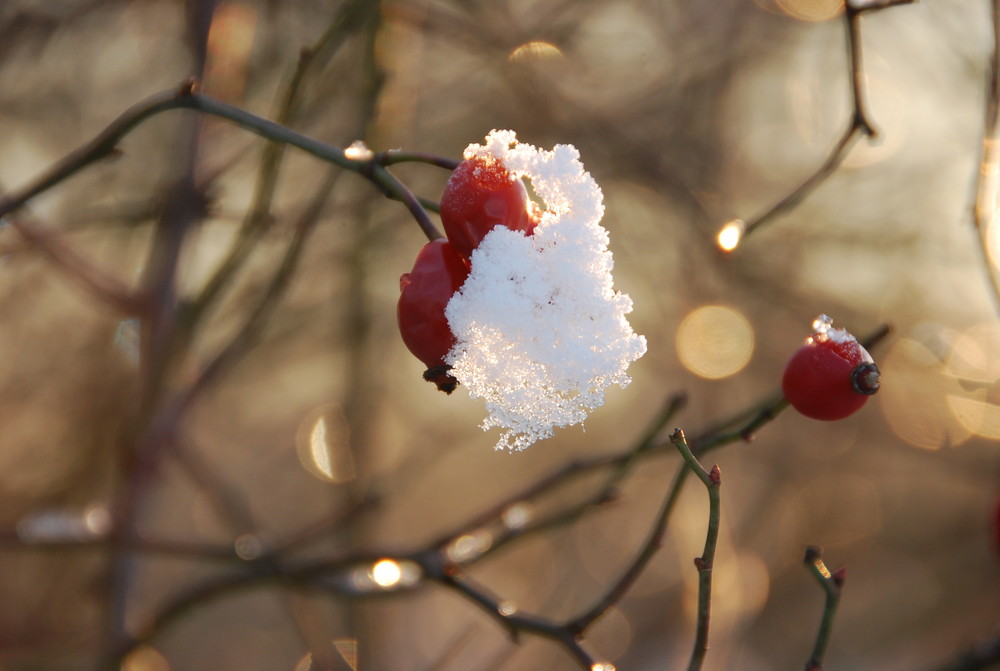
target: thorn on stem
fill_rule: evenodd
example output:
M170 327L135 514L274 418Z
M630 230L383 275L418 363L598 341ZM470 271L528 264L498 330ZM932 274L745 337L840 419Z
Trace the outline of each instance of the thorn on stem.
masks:
M842 567L833 572L831 579L832 581L838 588L843 586L845 582L846 578L846 567Z

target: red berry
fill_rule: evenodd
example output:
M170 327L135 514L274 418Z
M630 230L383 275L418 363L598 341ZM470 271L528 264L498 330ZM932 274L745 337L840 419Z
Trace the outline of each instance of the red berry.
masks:
M408 349L429 368L423 376L448 393L454 390L458 380L448 374L449 366L445 364L444 359L456 341L445 316L445 309L452 296L464 283L469 273L469 268L465 260L458 255L448 241L440 239L428 243L419 252L411 272L400 276L400 293L397 314L401 336Z
M875 393L879 386L879 372L870 355L847 330L830 328L832 320L822 315L814 324L816 332L789 360L782 379L782 388L787 401L802 414L813 419L828 421L841 419L854 413L862 407L870 395Z
M440 214L446 235L459 255L469 259L472 252L492 229L499 225L531 235L537 222L531 213L529 196L523 182L507 170L501 161L493 158L479 156L464 161L454 170L447 183L440 204Z

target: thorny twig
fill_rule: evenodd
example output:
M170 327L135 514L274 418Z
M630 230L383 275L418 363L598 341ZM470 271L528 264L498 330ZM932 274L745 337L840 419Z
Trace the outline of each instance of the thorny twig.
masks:
M711 615L712 583L712 575L721 517L720 495L721 473L717 464L707 471L694 455L689 447L681 430L677 429L671 436L671 442L678 448L688 467L705 485L709 498L709 517L703 554L695 559L695 564L699 577L696 635L688 671L700 671L709 646L709 631Z

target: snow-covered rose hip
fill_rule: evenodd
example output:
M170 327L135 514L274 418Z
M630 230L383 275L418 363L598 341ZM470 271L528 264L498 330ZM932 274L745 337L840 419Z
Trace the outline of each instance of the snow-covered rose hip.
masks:
M534 229L517 215L521 224L494 226L473 248L468 279L447 305L446 316L457 341L446 360L472 398L483 398L488 414L481 427L501 429L496 448L519 451L553 435L556 428L582 424L591 412L603 405L610 386L628 386L627 368L646 352L646 340L634 332L625 316L633 309L630 297L614 289L612 254L608 248L609 233L600 223L604 213L603 194L593 177L585 169L575 146L560 144L549 150L518 142L512 130L493 130L482 144L470 144L462 154L466 160L504 168L513 177L527 179L544 208ZM449 201L451 194L442 203L443 214ZM460 172L453 183L458 189Z
M441 220L447 236L458 254L468 259L485 236L498 225L530 235L537 222L531 211L531 205L526 188L521 180L509 172L500 160L487 156L476 156L465 160L454 170L447 183L440 204Z
M449 242L440 239L428 243L419 252L411 272L400 276L400 296L397 309L398 324L403 341L411 352L428 367L423 378L435 383L440 390L451 393L457 384L457 380L448 373L450 367L443 360L456 341L445 316L445 308L452 297L465 281L469 273L469 268L465 260L457 254Z
M879 372L870 355L854 336L843 329L832 329L832 320L824 314L813 321L814 333L792 356L788 362L782 380L782 388L787 401L803 415L817 420L832 421L847 417L861 408L870 396L878 390L880 383Z

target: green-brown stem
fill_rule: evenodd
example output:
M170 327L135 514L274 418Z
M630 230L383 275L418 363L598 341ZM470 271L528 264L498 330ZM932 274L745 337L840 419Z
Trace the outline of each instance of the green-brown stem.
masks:
M712 574L721 518L720 492L721 478L720 468L716 465L710 470L706 470L692 452L682 430L678 429L671 435L671 441L681 454L687 466L705 485L709 499L709 518L704 549L702 555L694 560L699 578L696 634L692 653L687 671L697 671L701 668L709 646L709 634L711 615L712 583Z
M825 602L821 621L810 657L805 667L805 671L820 671L823 667L823 662L830 638L834 619L837 611L845 574L843 568L831 574L822 559L821 550L817 547L809 547L806 551L804 561L810 572L824 590Z

